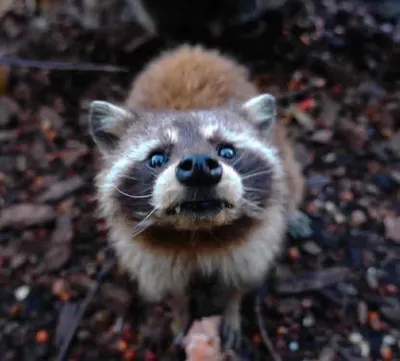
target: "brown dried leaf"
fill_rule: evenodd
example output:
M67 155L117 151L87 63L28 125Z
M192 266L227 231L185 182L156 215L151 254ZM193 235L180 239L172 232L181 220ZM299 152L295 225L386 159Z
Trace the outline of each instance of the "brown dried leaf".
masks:
M48 252L45 254L44 261L45 265L48 270L56 270L61 268L69 261L71 254L71 252L70 245L64 244L59 244L55 245L52 245Z
M52 221L56 218L57 214L52 206L26 203L25 203L13 205L3 210L0 215L0 229L7 227L24 227L42 224L47 222Z
M334 267L315 271L309 271L303 272L297 275L278 280L277 289L277 293L301 293L301 292L319 289L338 283L350 278L350 269L343 267Z
M67 195L79 189L84 186L85 182L80 176L75 176L68 179L54 184L50 186L48 190L43 193L38 199L39 201L44 202L53 201L57 201L63 198Z

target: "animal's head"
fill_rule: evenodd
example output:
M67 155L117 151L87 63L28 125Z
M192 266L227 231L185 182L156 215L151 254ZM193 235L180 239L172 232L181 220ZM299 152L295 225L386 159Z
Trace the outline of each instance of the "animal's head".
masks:
M185 231L204 230L233 226L244 219L258 221L265 219L266 212L275 206L278 211L282 205L285 190L282 166L276 149L269 140L275 120L275 100L269 93L252 98L246 102L218 109L183 111L152 111L122 108L103 101L93 101L90 107L90 132L104 159L104 167L100 174L98 183L101 206L105 209L106 216L123 220L131 225L133 236L146 229L159 228Z

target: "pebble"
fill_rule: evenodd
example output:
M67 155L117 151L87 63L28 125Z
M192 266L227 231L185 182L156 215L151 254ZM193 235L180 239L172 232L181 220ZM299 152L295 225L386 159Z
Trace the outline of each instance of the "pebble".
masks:
M17 136L17 132L13 130L8 130L10 131L0 131L0 142L8 142L15 139Z
M357 345L361 343L363 339L362 335L361 334L357 332L354 332L349 335L349 341L352 343Z
M386 361L392 360L393 353L391 348L389 347L382 347L380 351L381 355L383 360Z
M49 339L49 333L45 330L40 330L36 332L35 338L36 342L41 343L47 343Z
M368 285L373 289L376 289L378 286L379 285L378 280L378 272L376 268L374 267L369 267L366 274L366 277Z
M15 166L16 170L20 172L24 172L26 170L27 166L27 158L23 155L21 155L16 158L16 162Z
M395 340L394 336L390 335L385 335L382 340L383 345L388 346L392 346L396 344L396 338Z
M10 267L15 270L16 269L20 268L22 266L27 262L28 258L28 256L24 253L18 253L17 255L13 256L10 262Z
M336 161L337 159L337 155L334 153L329 153L323 158L325 163L332 163Z
M385 228L385 233L386 237L396 242L400 242L400 217L395 217L390 215L385 218L384 222Z
M400 171L394 170L392 170L390 174L391 174L392 179L396 182L399 187L400 185Z
M323 348L318 358L319 361L333 361L335 357L335 353L336 354L332 347L327 346Z
M18 301L22 301L26 299L29 294L30 290L30 287L26 285L24 285L17 288L14 293L15 297Z
M311 236L313 232L311 226L311 221L309 217L305 213L297 211L297 212L292 215L289 220L289 224L288 231L294 238L302 238L309 237Z
M361 356L364 357L368 357L370 355L371 349L369 344L366 340L362 340L359 345L360 349Z
M42 106L38 112L38 116L43 124L45 123L49 123L50 124L52 129L59 131L61 130L64 124L64 119L56 112L54 108L51 108L46 106Z
M310 327L314 325L315 324L315 320L313 316L309 315L309 316L304 317L302 321L303 326L306 327Z
M85 329L84 329L77 331L77 338L81 341L89 340L91 335L89 331Z
M294 341L293 341L289 343L289 349L294 352L299 350L299 346L298 342Z
M334 219L337 224L342 224L346 222L347 220L346 216L344 214L340 213L335 213L334 215Z
M330 213L334 213L337 209L336 205L332 202L331 201L327 201L325 204L325 209Z
M320 254L322 251L321 247L320 247L313 241L306 241L302 246L303 250L308 253L315 256Z
M358 321L363 325L367 323L368 312L368 308L367 304L363 301L360 301L358 304L357 309Z
M65 292L67 288L67 284L65 280L61 279L58 279L54 281L52 285L52 292L56 295L58 296Z
M363 211L359 210L356 210L352 212L351 217L351 224L356 227L358 227L365 223L367 219L367 217Z
M321 174L315 173L308 177L307 182L307 187L310 189L320 189L326 185L331 182L330 176L329 178L328 176Z

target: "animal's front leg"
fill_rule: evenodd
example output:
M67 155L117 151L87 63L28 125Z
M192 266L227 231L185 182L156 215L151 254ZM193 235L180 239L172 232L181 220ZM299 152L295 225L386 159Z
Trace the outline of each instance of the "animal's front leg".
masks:
M169 296L166 301L171 310L172 315L171 328L173 333L174 339L174 344L179 344L186 332L189 324L190 319L189 310L189 300L188 296L184 295L176 295L174 296Z
M223 315L221 327L221 336L223 345L226 350L231 349L236 350L240 348L241 342L241 318L240 313L241 307L241 303L243 296L240 292L235 292L229 300L227 306Z

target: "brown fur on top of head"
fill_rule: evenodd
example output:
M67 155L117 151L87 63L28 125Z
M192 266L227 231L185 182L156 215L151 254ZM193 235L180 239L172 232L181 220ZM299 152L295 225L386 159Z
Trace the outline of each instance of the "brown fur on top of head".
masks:
M249 81L248 71L234 60L222 55L216 50L206 50L201 46L191 46L185 45L171 51L167 51L149 64L134 81L130 94L126 101L127 105L135 107L151 109L173 109L177 110L200 109L208 109L223 106L230 100L244 101L257 94L257 90Z

